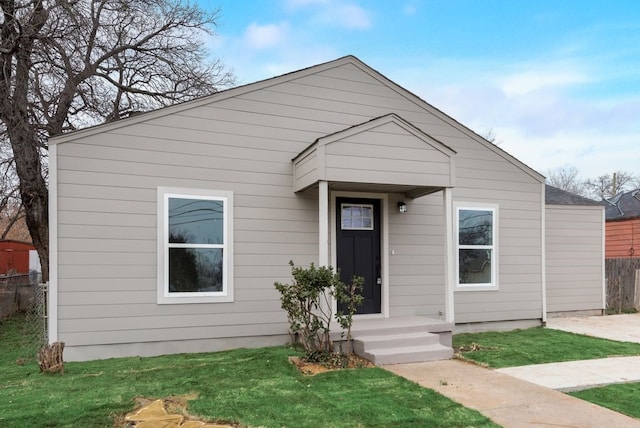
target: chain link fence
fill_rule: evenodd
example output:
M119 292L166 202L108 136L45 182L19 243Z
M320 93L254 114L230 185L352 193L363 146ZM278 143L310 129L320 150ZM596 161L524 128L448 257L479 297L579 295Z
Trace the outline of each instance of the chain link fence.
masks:
M47 298L48 284L41 283L33 286L33 296L32 303L25 315L22 335L25 342L24 353L21 357L25 360L35 359L39 350L48 343L47 328Z
M18 316L23 320L19 325L22 342L20 359L26 362L35 360L39 349L47 343L47 284L39 284L36 276L25 274L0 275L0 319Z

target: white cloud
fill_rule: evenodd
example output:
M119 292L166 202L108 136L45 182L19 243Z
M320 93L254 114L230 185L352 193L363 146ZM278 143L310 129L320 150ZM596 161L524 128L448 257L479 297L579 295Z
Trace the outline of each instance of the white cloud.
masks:
M285 0L285 7L293 9L310 6L310 5L325 4L329 2L329 0Z
M394 69L397 65L390 66L386 74L433 105L475 131L481 134L491 129L502 148L523 162L544 174L550 169L566 165L574 165L584 177L595 177L618 169L640 173L640 122L637 115L640 110L640 94L628 92L616 96L608 92L595 97L591 95L608 76L598 70L596 64L546 60L526 64L491 63L486 60L414 59L412 69Z
M287 38L287 34L289 30L289 25L285 22L277 24L273 24L259 25L255 23L251 23L246 30L243 37L245 44L252 49L260 49L271 48L284 42Z
M360 30L370 28L373 24L373 13L354 2L346 2L338 0L285 0L284 5L285 9L291 13L304 13L308 15L308 22L324 27L326 26Z
M529 70L513 74L506 76L500 86L507 96L511 96L527 94L542 89L554 87L561 87L588 82L589 78L581 72L575 70L570 69L566 70Z
M417 5L415 0L413 1L407 2L403 7L402 12L406 15L412 16L416 14L417 12Z
M637 166L640 162L640 153L637 149L638 135L634 136L620 133L594 133L587 131L581 131L561 132L553 135L542 137L533 137L529 135L524 135L520 128L499 128L494 131L503 142L500 147L534 169L544 174L553 169L567 165L575 166L584 178L593 178L605 174L609 174L616 170L621 170L638 173Z
M372 18L371 13L359 6L354 4L346 4L344 5L336 5L330 8L330 9L325 15L326 22L336 24L339 26L350 29L369 29L372 25Z

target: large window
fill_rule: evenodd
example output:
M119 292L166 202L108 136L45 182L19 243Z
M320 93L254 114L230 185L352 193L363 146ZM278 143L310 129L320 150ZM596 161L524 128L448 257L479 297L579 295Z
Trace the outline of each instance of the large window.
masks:
M233 300L232 287L232 196L232 192L168 188L158 188L158 252L158 303L187 303L228 302Z
M480 207L456 207L457 227L456 239L457 243L457 287L462 288L497 289L496 266L497 261L496 254L496 209Z

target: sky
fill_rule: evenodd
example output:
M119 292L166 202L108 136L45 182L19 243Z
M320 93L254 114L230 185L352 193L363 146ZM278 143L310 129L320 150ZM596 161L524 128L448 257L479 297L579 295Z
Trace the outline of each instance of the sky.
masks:
M216 37L208 41L212 54L235 73L239 84L250 83L349 55L354 55L384 75L483 136L491 134L500 147L544 175L557 168L576 167L582 178L593 178L620 170L640 175L640 1L636 0L385 0L274 0L252 1L230 0L198 0L205 9L220 8Z

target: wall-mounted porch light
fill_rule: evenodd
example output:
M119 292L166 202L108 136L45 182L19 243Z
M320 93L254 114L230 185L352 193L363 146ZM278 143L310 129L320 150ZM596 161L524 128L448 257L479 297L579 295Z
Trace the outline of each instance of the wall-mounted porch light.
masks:
M401 201L402 202L398 202L398 209L400 213L406 213L407 211L407 207L406 203Z

